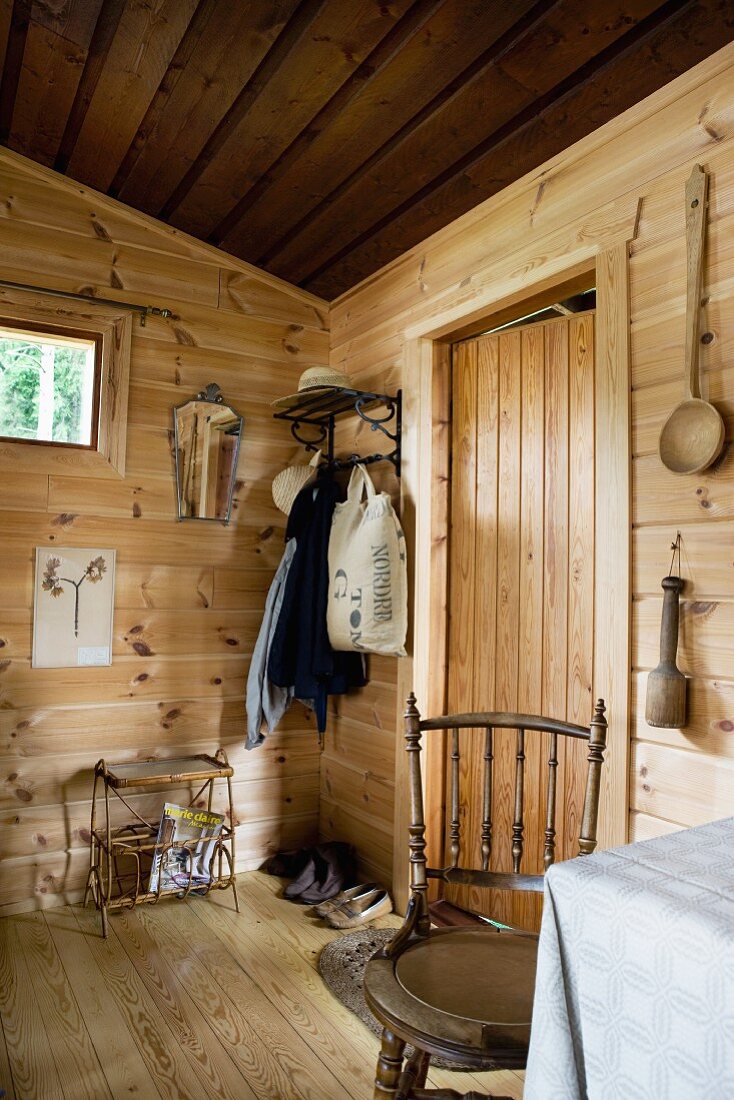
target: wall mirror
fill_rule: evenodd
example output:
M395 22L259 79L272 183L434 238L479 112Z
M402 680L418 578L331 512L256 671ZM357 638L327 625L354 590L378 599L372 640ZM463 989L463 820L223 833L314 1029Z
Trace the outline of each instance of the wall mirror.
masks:
M240 442L244 419L225 403L218 386L211 382L205 389L188 402L174 408L174 443L179 520L190 519L229 522L231 512Z

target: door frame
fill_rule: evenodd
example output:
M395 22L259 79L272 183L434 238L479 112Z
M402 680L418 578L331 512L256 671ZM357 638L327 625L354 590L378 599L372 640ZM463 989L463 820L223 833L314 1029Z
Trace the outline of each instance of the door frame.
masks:
M608 742L600 796L599 848L625 844L628 836L630 725L629 709L631 644L631 474L629 240L605 248L591 249L576 265L491 301L491 287L481 307L474 297L470 309L455 308L449 316L429 319L405 331L404 357L402 519L408 541L414 548L410 570L410 599L413 610L409 657L398 662L394 834L398 840L408 836L409 808L407 761L402 734L402 717L408 692L415 691L421 713L434 716L446 711L448 667L448 569L450 498L451 403L450 361L452 344L562 298L593 279L596 285L595 394L596 465L594 498L606 504L595 509L595 606L593 686L607 700ZM427 843L432 854L440 850L444 833L445 791L445 756L442 743L429 737L422 748ZM394 852L393 891L399 910L407 903L408 845L398 842Z

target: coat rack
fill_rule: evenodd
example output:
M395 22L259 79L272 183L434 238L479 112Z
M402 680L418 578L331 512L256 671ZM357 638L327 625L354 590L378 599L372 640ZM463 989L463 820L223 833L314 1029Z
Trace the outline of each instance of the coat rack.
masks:
M393 396L339 387L327 387L316 393L305 391L302 399L287 409L274 414L274 418L290 421L292 436L309 451L320 449L325 452L327 463L334 469L352 466L356 463L371 464L380 461L392 461L399 478L401 474L402 391ZM337 418L354 412L375 431L379 431L394 443L394 449L389 454L375 453L365 456L352 455L346 459L336 459L334 453L335 422ZM309 437L304 437L304 429Z

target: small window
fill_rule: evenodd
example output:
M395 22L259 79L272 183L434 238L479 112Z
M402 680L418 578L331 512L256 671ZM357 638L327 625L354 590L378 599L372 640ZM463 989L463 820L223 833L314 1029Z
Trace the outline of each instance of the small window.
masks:
M16 326L0 319L0 436L4 439L96 449L98 441L101 373L102 365L102 339L100 334L26 323Z

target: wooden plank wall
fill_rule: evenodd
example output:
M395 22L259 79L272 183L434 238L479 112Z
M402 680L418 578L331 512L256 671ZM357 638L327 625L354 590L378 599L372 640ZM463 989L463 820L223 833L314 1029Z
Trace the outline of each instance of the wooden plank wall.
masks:
M328 355L328 309L323 302L2 149L0 153L0 278L173 308L174 318L133 325L126 478L116 479L47 474L40 455L35 472L1 471L0 497L0 909L29 903L56 904L83 884L86 869L92 765L102 756L110 760L226 749L235 767L234 795L240 868L256 866L267 852L314 839L317 830L319 763L316 734L303 707L296 706L280 731L254 752L244 752L244 683L265 595L282 549L284 518L271 503L270 482L277 471L301 454L284 425L272 420L271 399L294 390L303 367ZM90 669L34 670L30 668L34 547L49 545L112 546L118 551L112 667ZM213 380L246 422L231 526L177 522L170 436L172 406L187 399Z
M411 374L414 339L430 330L444 334L493 311L497 304L571 271L574 266L635 236L630 248L632 464L632 600L630 838L639 838L728 815L734 807L734 554L734 251L734 46L729 46L412 250L331 304L332 360L367 389L395 389ZM717 467L698 477L669 475L657 457L657 439L664 420L682 395L685 312L684 184L694 162L711 171L710 227L705 265L705 331L715 335L701 350L705 389L727 421L727 448ZM680 665L690 676L690 724L682 731L652 730L644 721L645 673L657 663L662 579L670 564L669 546L679 529L683 539L683 574L687 581L681 631ZM369 718L375 687L364 690L360 702L345 701L333 739L350 737L364 757L367 775L373 739L380 739L379 776L385 787L395 775L382 748L388 734ZM361 812L355 838L384 835L385 805L378 815ZM347 819L352 790L330 783L329 799ZM405 468L403 507L413 511L419 471ZM406 392L405 432L409 439L418 395ZM384 725L392 703L386 685L380 695L380 722ZM637 231L625 226L639 208ZM400 681L411 682L408 662ZM393 697L399 715L403 700Z

